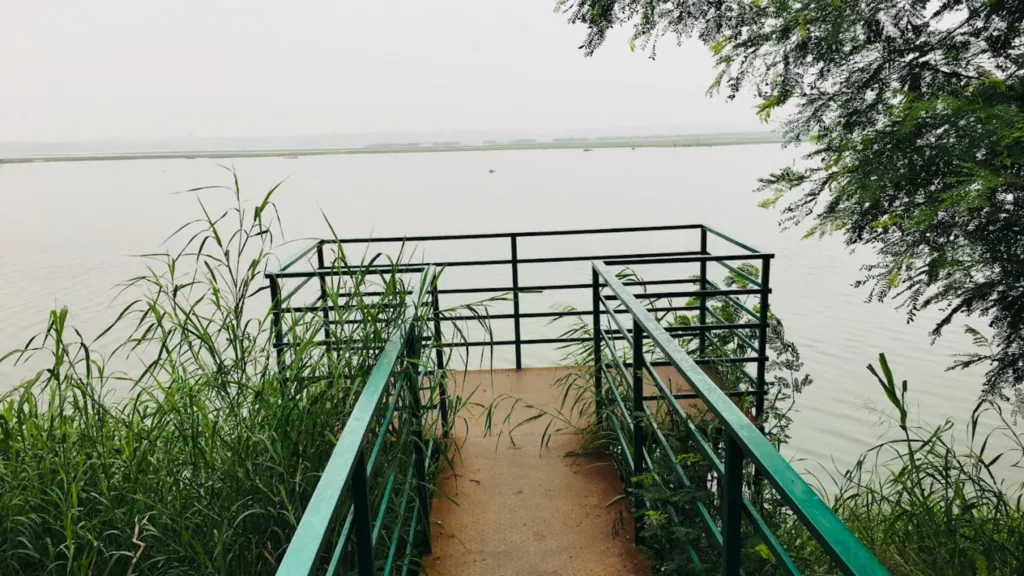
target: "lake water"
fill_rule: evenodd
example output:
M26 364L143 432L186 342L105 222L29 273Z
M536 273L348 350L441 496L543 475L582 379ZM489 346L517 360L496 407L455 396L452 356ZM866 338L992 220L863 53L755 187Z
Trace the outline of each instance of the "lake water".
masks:
M888 304L865 304L866 292L851 287L870 254L849 254L837 239L801 240L798 232L780 232L777 213L757 208L756 178L796 160L799 152L772 144L712 148L564 150L243 159L228 161L238 172L245 197L257 202L271 185L286 179L276 198L287 238L330 235L320 211L328 216L341 236L433 234L705 223L776 256L772 269L772 307L798 346L815 381L799 400L789 453L820 462L844 466L885 432L886 425L872 407L885 407L884 396L865 366L884 351L898 378L908 378L915 419L936 424L948 416L965 421L978 394L981 372L945 372L953 353L968 350L969 342L957 327L932 347L926 334L939 314L924 312L912 326ZM67 304L74 323L89 335L113 318L115 283L143 272L143 263L130 255L157 249L175 228L199 214L195 195L172 193L204 185L229 183L229 175L215 162L201 159L8 165L0 167L0 243L0 308L3 314L0 350L15 348L43 328L48 310ZM16 376L8 365L0 368L0 390ZM509 364L511 351L499 351L496 364ZM210 203L223 206L227 197L205 194ZM533 365L553 360L531 352Z

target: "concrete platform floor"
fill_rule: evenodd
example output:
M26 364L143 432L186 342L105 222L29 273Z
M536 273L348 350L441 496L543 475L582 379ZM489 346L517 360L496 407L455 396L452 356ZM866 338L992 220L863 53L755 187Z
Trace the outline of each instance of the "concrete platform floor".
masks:
M621 496L624 489L609 458L576 453L581 438L570 432L557 432L542 450L541 437L549 418L540 418L520 428L514 433L515 446L506 433L497 438L498 429L514 400L499 403L494 415L492 435L484 436L485 418L479 409L457 424L453 434L461 447L454 471L443 472L433 504L432 519L433 555L424 558L424 574L442 576L509 575L564 576L577 575L640 576L650 572L633 543L632 520ZM565 368L537 368L521 370L472 371L462 374L456 386L462 395L475 390L473 401L485 405L504 394L549 410L557 408L562 396L552 383L565 372ZM520 404L513 414L513 424L533 413Z

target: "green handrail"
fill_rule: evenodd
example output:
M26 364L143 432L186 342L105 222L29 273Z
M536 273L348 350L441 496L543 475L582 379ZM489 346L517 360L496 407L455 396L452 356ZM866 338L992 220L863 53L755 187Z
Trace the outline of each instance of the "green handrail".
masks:
M723 575L734 576L740 575L741 524L745 515L754 521L755 531L766 528L742 495L744 457L749 459L844 574L860 576L889 574L866 547L862 544L737 406L696 364L679 346L676 341L626 288L605 263L595 261L593 265L595 284L595 304L604 299L599 292L598 278L609 289L632 319L634 403L638 391L642 396L642 382L637 375L645 363L637 345L645 333L666 359L688 382L692 389L707 406L725 432L725 461L718 480L723 487L723 504L721 532L723 539ZM595 328L595 359L600 361L600 325ZM640 445L634 444L632 456L635 462L640 462L639 452L644 450L641 437ZM685 413L672 401L677 413L686 419ZM658 386L664 396L667 392L663 386ZM661 384L652 370L656 384ZM670 393L665 399L672 400Z
M420 368L420 338L416 329L424 306L429 305L436 274L434 267L429 266L422 275L419 289L413 293L414 301L407 306L404 316L387 342L356 402L310 500L291 540L277 572L281 576L303 576L324 572L316 566L324 557L322 549L336 519L346 517L337 510L346 488L350 489L352 502L338 543L333 543L333 556L326 573L333 574L340 565L339 559L350 528L354 531L356 562L360 576L376 575L373 554L373 545L380 528L381 514L377 515L377 527L371 526L370 500L367 483L368 470L372 470L381 441L375 441L371 455L366 456L367 437L393 377L397 382L392 393L396 398L403 384L409 388L409 396L418 414L421 436L413 439L413 464L406 478L406 491L402 498L402 510L413 485L417 485L416 502L410 533L416 535L416 518L420 519L426 540L425 548L429 551L429 504L425 481L425 460L429 458L429 449L425 450L422 436L423 410L419 403L418 382L424 374ZM402 359L410 360L417 373L396 377L396 367L406 366ZM395 552L394 543L386 565L391 567ZM385 419L390 421L394 400ZM387 433L387 426L382 426L380 434ZM388 488L389 493L394 477L393 472ZM385 497L380 506L388 505ZM395 526L396 534L401 526Z

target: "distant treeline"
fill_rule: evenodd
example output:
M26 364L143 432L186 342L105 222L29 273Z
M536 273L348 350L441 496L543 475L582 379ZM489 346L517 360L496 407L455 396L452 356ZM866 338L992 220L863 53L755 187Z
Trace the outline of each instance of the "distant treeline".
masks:
M599 137L574 137L556 138L551 141L557 143L575 143L621 141L635 142L648 141L690 141L707 139L718 140L726 139L730 140L745 139L755 140L764 139L774 139L778 137L770 133L718 133L716 134L695 134L673 135L666 134L641 136L623 136L619 135Z
M523 138L504 141L492 140L483 140L481 144L465 144L458 141L436 141L428 144L415 142L411 143L372 143L363 147L369 149L398 149L430 147L491 146L514 146L535 145L548 143L557 144L579 144L603 142L654 142L669 141L690 142L707 140L712 141L774 140L779 138L771 133L723 133L719 134L696 134L676 135L662 134L658 135L638 136L568 137L556 138L549 140L541 140L530 138Z

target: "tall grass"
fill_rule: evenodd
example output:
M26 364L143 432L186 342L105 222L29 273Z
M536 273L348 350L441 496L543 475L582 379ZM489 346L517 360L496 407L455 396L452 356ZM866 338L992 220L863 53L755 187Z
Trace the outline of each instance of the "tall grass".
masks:
M263 272L273 263L277 220L271 189L256 207L245 207L236 176L230 188L196 190L197 194L232 194L233 207L212 215L201 201L203 216L179 229L174 238L183 245L178 251L147 255L147 273L125 283L123 293L134 298L98 338L89 339L69 325L67 309L53 311L42 334L3 360L42 368L0 397L0 574L273 574L380 350L394 329L394 318L408 304L409 281L395 268L362 272L331 284L329 301L336 324L326 327L319 312L292 315L284 325L290 348L278 366L270 336L270 316ZM404 465L398 418L377 424L387 428L380 458L384 476ZM390 545L392 513L387 513L379 546ZM429 393L435 400L443 372L429 376ZM372 486L374 502L379 505L384 493L379 483ZM334 266L349 266L341 252Z
M895 411L896 438L878 444L863 454L852 468L834 480L831 502L836 512L894 574L950 576L963 574L1011 575L1024 573L1024 512L1022 487L1001 480L997 465L1019 468L1024 457L1024 437L1004 414L1001 404L984 399L972 410L964 434L959 434L952 418L935 426L909 425L908 381L897 382L884 355L879 355L879 370L869 367ZM1009 447L996 451L992 446L1000 444ZM995 426L985 425L984 420L995 420Z
M909 425L908 382L898 383L883 354L879 356L878 368L868 366L895 413L896 437L868 449L849 470L832 472L824 478L808 477L834 511L895 576L1014 575L1024 573L1024 487L1001 481L998 466L1020 467L1024 458L1024 438L997 402L983 401L974 406L964 435L959 434L951 418L934 427ZM708 536L699 520L701 504L716 523L721 505L717 479L686 428L658 406L646 408L674 453L674 459L655 442L649 423L646 433L653 470L634 478L612 428L597 426L592 416L598 399L607 409L606 419L619 417L613 397L594 398L591 344L567 345L564 363L573 368L557 385L563 388L562 405L551 414L552 422L583 434L589 448L608 451L631 493L639 494L646 506L642 513L645 527L644 551L655 574L707 574L719 571L722 550ZM762 422L766 435L777 447L788 440L792 412L803 389L811 384L795 344L788 340L781 322L772 315L768 341L772 358L768 367L766 407ZM745 491L798 567L806 574L838 574L838 570L796 517L772 491L754 492L749 469ZM748 526L744 530L744 567L746 574L784 574L776 559ZM754 341L757 335L725 333L707 344L717 357L747 356L738 336ZM709 413L691 409L690 416L722 460L721 435ZM746 385L743 377L727 364L713 367L716 383L729 390ZM726 324L741 321L735 308L721 299L709 299L709 305ZM666 327L696 324L694 315L664 314L657 320ZM580 337L592 335L588 322L576 321L562 335ZM612 381L628 406L631 384L611 371ZM696 337L683 337L677 341L690 355L696 354ZM743 277L732 274L723 285L743 287ZM615 352L623 363L629 361L630 349L623 345ZM682 468L692 483L685 485L677 480L675 471ZM642 280L631 271L623 270L619 278ZM757 277L756 269L743 269L748 276ZM647 348L647 357L656 357L656 350ZM994 445L1010 446L995 452Z

